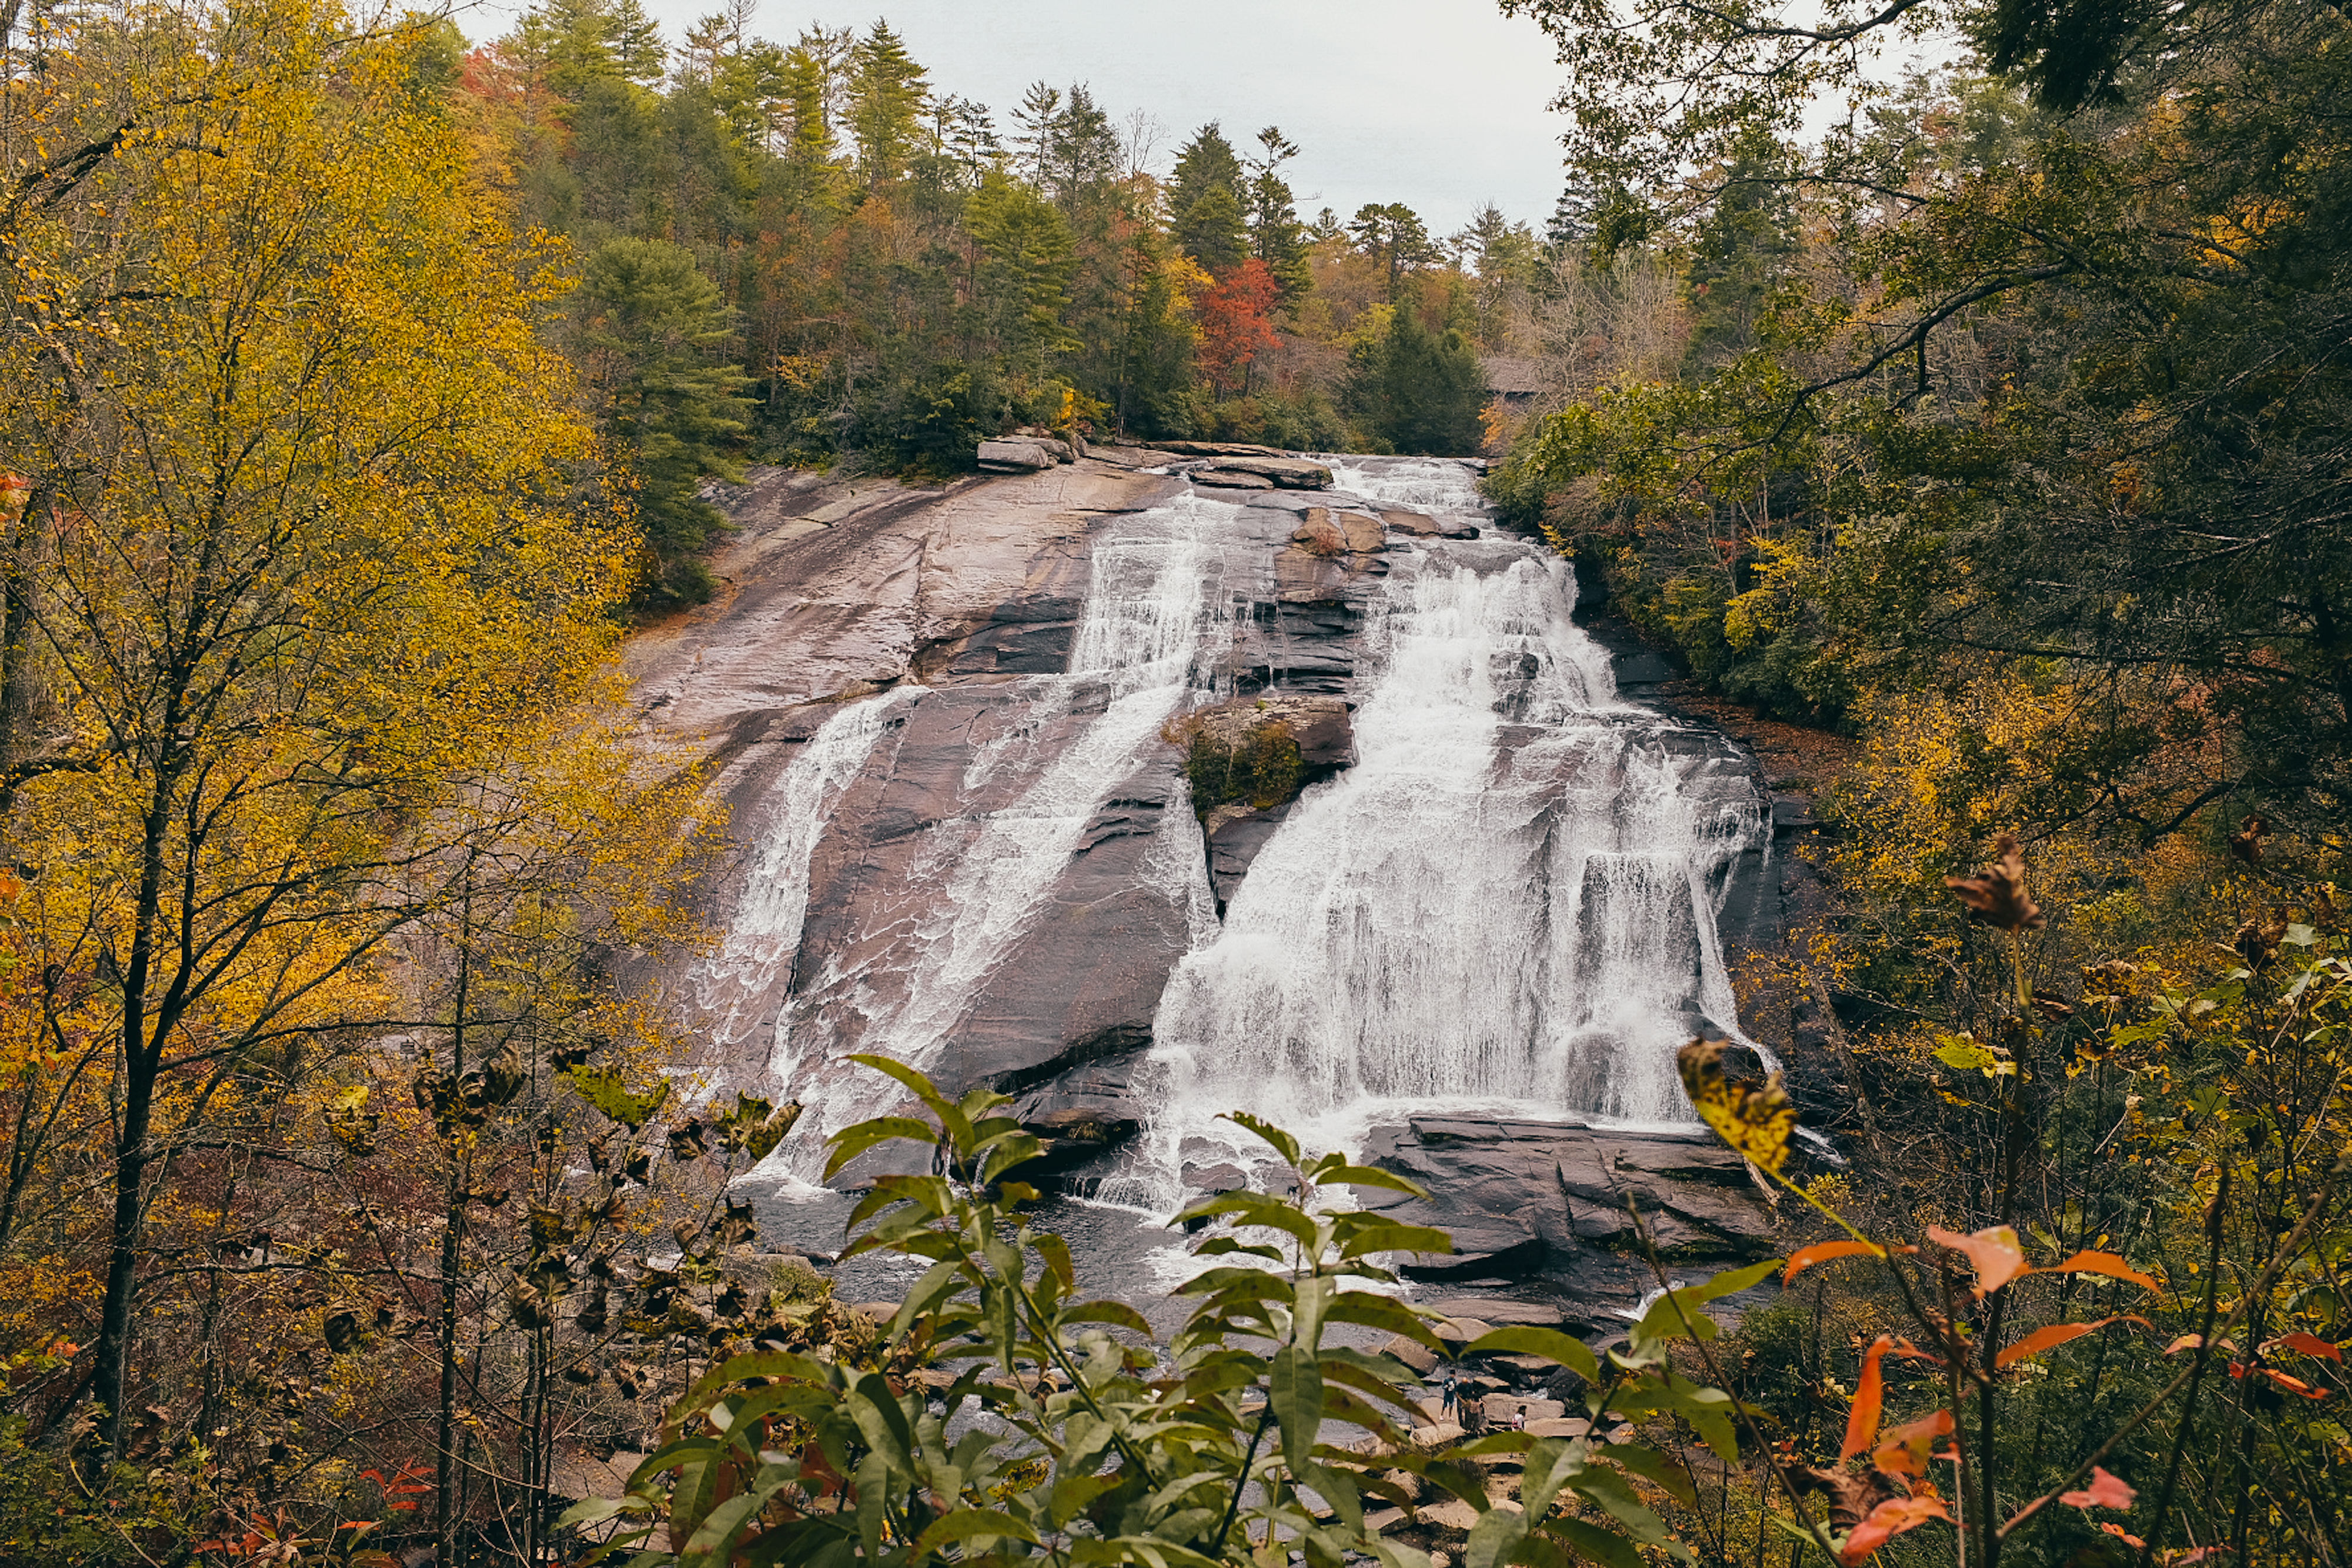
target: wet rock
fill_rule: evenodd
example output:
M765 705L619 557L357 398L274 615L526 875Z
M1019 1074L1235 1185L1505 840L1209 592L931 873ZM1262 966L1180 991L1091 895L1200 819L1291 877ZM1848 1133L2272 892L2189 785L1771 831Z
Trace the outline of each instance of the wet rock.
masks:
M1277 598L1286 602L1320 602L1342 600L1349 594L1351 574L1342 561L1318 554L1305 547L1294 544L1281 551L1276 559L1275 575Z
M1284 489L1328 489L1333 481L1329 468L1303 459L1275 455L1221 456L1200 472L1221 476L1255 476Z
M1451 1257L1420 1256L1406 1271L1430 1278L1544 1277L1585 1289L1631 1293L1647 1267L1636 1262L1638 1241L1626 1200L1637 1202L1654 1245L1664 1257L1693 1260L1748 1258L1771 1249L1771 1218L1738 1155L1707 1138L1605 1131L1574 1124L1430 1117L1413 1119L1405 1129L1376 1129L1365 1149L1367 1160L1411 1176L1432 1192L1428 1200L1382 1195L1376 1206L1411 1223L1442 1226L1453 1231L1456 1250Z
M1241 804L1218 808L1204 825L1212 890L1221 915L1237 892L1255 857L1272 838L1288 811L1288 804L1262 811Z
M1343 554L1349 547L1345 532L1333 522L1328 508L1316 507L1307 510L1299 527L1290 536L1295 545L1318 557L1331 558Z
M1393 509L1382 509L1379 515L1386 528L1412 537L1475 539L1481 536L1477 525L1457 518L1438 519L1420 513Z
M1274 725L1281 725L1300 749L1302 764L1310 768L1336 768L1353 761L1354 741L1349 704L1337 695L1270 693L1254 698L1243 698L1197 711L1192 716L1202 737L1227 749L1237 749Z
M1242 443L1225 443L1188 440L1171 440L1158 443L1160 449L1185 456L1202 457L1231 456L1261 456L1271 457L1286 455L1277 449L1259 444Z
M1333 519L1343 530L1345 544L1348 550L1358 553L1376 553L1385 550L1387 543L1384 528L1378 519L1362 513L1345 512L1333 515Z
M1196 470L1194 476L1197 483L1206 486L1245 490L1269 490L1275 488L1275 480L1248 471L1216 469Z

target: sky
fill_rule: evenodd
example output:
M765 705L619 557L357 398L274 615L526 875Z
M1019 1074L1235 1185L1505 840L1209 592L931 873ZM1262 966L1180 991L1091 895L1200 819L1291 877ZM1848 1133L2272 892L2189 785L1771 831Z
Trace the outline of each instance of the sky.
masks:
M1119 0L766 0L757 16L757 35L787 44L807 25L868 26L878 14L900 33L935 89L987 103L1003 132L1028 84L1085 82L1116 123L1139 108L1166 127L1154 166L1164 174L1192 130L1212 119L1245 152L1261 126L1276 124L1302 151L1286 170L1306 219L1326 205L1346 219L1366 202L1404 202L1439 235L1457 231L1487 201L1541 231L1561 187L1560 118L1546 108L1560 79L1549 42L1531 20L1501 16L1493 0L1191 0L1147 5ZM672 44L719 0L644 0ZM523 7L485 2L458 14L477 40L502 34Z

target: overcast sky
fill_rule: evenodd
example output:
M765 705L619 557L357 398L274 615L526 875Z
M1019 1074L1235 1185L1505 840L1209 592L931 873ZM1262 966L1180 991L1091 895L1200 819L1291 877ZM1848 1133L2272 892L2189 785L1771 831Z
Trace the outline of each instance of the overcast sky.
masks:
M1192 0L1141 5L1130 0L766 0L757 20L759 35L787 44L810 22L866 27L880 14L902 35L936 89L988 103L1002 129L1030 82L1087 83L1116 122L1139 107L1167 127L1157 167L1164 173L1177 148L1199 124L1213 119L1244 150L1261 126L1277 124L1302 151L1287 171L1305 218L1327 204L1345 218L1366 202L1405 202L1440 235L1454 231L1486 200L1541 230L1561 186L1559 119L1545 108L1559 79L1549 41L1530 20L1502 17L1492 0ZM644 0L672 44L718 0ZM502 34L523 6L483 5L460 15L478 39Z

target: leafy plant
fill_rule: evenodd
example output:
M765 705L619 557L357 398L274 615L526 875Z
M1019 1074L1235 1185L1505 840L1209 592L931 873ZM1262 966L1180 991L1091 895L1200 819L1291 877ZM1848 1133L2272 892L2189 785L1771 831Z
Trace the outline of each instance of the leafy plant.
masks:
M1349 1189L1419 1190L1402 1177L1332 1154L1311 1157L1283 1130L1234 1114L1279 1157L1290 1191L1222 1193L1177 1217L1213 1230L1193 1250L1207 1266L1175 1292L1190 1311L1165 1339L1130 1305L1081 1297L1067 1246L1023 1217L1034 1194L1017 1174L1041 1149L986 1089L951 1102L918 1071L883 1057L857 1059L899 1081L930 1114L870 1120L835 1135L828 1176L894 1141L929 1145L928 1171L879 1176L853 1217L851 1254L892 1251L929 1264L889 1325L887 1360L872 1369L793 1354L743 1355L714 1368L670 1413L662 1446L635 1470L625 1498L582 1503L566 1522L618 1527L602 1552L642 1568L677 1565L1055 1561L1187 1565L1372 1558L1392 1568L1426 1568L1423 1552L1385 1537L1364 1511L1376 1500L1415 1508L1425 1488L1478 1510L1465 1567L1564 1562L1570 1553L1630 1566L1646 1547L1692 1557L1636 1488L1688 1499L1691 1482L1680 1463L1651 1447L1511 1431L1433 1453L1413 1447L1397 1419L1412 1416L1413 1373L1396 1358L1332 1343L1338 1325L1382 1330L1437 1351L1427 1315L1386 1293L1388 1253L1450 1251L1444 1233L1352 1209ZM1728 1462L1738 1453L1732 1399L1675 1371L1669 1347L1719 1332L1703 1306L1764 1279L1774 1261L1664 1294L1605 1359L1559 1331L1510 1327L1485 1336L1468 1353L1534 1355L1582 1377L1591 1422L1677 1416ZM1482 1461L1512 1457L1524 1466L1516 1508L1490 1496ZM1333 1427L1362 1434L1352 1446L1332 1440Z

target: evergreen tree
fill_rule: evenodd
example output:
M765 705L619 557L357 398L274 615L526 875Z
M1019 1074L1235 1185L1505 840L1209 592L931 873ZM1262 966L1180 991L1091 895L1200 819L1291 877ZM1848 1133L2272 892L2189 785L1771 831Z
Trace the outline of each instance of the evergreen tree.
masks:
M1789 155L1775 142L1761 134L1745 140L1730 167L1722 172L1719 193L1698 225L1692 243L1685 280L1694 317L1688 361L1694 369L1713 369L1757 345L1756 323L1765 298L1797 249L1795 219L1789 196Z
M1276 286L1280 305L1291 307L1312 287L1307 264L1304 228L1297 218L1292 189L1279 174L1280 166L1297 155L1299 149L1275 126L1266 126L1256 135L1262 154L1251 160L1249 218L1252 253L1265 265Z
M1440 258L1442 253L1433 242L1422 220L1412 209L1402 204L1365 204L1347 227L1361 250L1381 267L1386 281L1385 298L1393 302L1405 272Z
M1363 348L1348 385L1348 408L1374 440L1393 452L1455 455L1475 453L1481 443L1479 414L1485 397L1485 381L1476 354L1458 330L1432 333L1412 308L1397 308L1385 336Z
M1015 130L1011 143L1019 151L1018 164L1033 186L1042 190L1047 187L1050 168L1055 160L1057 133L1062 112L1062 95L1060 90L1039 79L1027 89L1020 104L1012 111Z
M860 172L870 190L899 176L919 141L927 93L926 72L908 53L901 39L886 23L877 21L852 51L848 95L848 120L857 150Z
M590 254L583 270L582 340L611 398L610 426L636 476L639 521L657 565L653 591L656 596L698 601L711 591L708 572L692 558L724 520L696 491L704 476L740 477L740 468L730 454L744 432L750 405L739 395L746 381L740 366L719 360L730 326L719 289L697 269L690 253L666 241L625 237L607 241Z
M1183 253L1213 274L1223 275L1239 265L1250 253L1245 217L1244 165L1215 121L1203 125L1180 152L1168 196L1172 230Z

